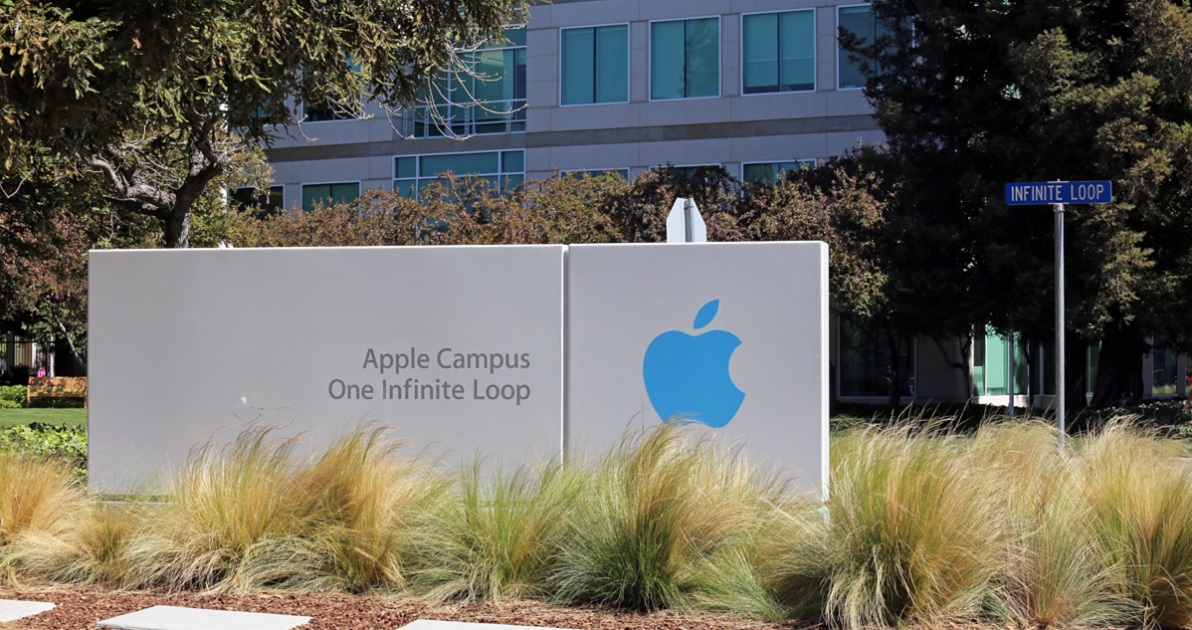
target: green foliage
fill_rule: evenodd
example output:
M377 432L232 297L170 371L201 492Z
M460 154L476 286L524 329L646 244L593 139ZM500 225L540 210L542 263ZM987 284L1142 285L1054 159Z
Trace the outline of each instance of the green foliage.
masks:
M1065 239L1069 330L1085 340L1105 339L1093 407L1137 403L1142 391L1137 367L1145 350L1144 335L1152 333L1175 340L1192 338L1192 299L1188 292L1192 255L1191 154L1192 66L1174 61L1192 40L1192 7L1172 0L1105 2L1011 3L994 0L958 3L941 0L882 0L873 4L890 35L865 43L845 34L841 44L863 60L868 76L866 92L888 141L889 154L873 162L889 181L897 181L883 247L891 280L890 306L900 326L914 332L961 335L989 324L1039 340L1053 335L1053 217L1047 208L1006 207L1002 188L1007 181L1110 180L1115 184L1113 204L1069 207Z
M693 195L703 214L712 240L822 240L828 244L832 302L843 312L858 317L870 317L882 306L885 275L874 252L885 209L880 182L871 175L855 175L835 163L813 174L818 180L784 180L775 185L757 185L744 195L741 184L721 168L702 168L689 178L668 167L644 173L630 184L613 172L599 176L569 175L527 182L517 190L499 193L485 181L449 176L420 192L420 201L373 189L349 204L317 208L311 212L290 211L264 217L251 213L236 213L222 237L240 247L369 246L374 245L654 242L665 240L665 220L676 197Z
M70 469L77 479L84 479L87 472L87 439L85 429L34 422L30 424L0 428L0 452L9 456L27 456L41 458L62 463Z
M15 409L25 407L27 400L27 386L23 385L11 385L7 386L0 386L0 409Z
M329 106L341 112L359 113L366 101L394 109L414 103L429 79L444 70L465 67L455 51L501 34L529 5L522 0L386 0L366 2L351 0L296 4L279 0L201 2L190 0L167 6L135 2L52 5L22 0L0 5L0 153L7 173L48 180L58 173L84 178L96 172L107 192L106 202L124 212L146 215L159 222L167 247L188 246L192 212L208 187L232 168L235 151L268 144L279 128L299 123L303 105ZM61 160L57 173L47 169L46 160Z

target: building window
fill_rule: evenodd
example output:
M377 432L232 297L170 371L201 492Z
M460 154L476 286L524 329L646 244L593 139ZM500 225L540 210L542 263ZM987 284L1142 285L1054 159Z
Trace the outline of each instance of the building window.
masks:
M606 103L622 103L628 101L628 71L629 59L628 24L595 27L566 29L561 30L561 101L563 105Z
M484 43L477 50L458 53L466 70L439 76L419 98L424 104L415 108L412 133L417 137L446 136L465 136L525 131L526 79L526 31L523 27L505 30L505 41Z
M749 94L806 91L813 91L815 87L815 9L795 11L744 15L742 19L743 63L743 94Z
M1152 373L1151 396L1175 396L1178 392L1178 380L1181 375L1178 372L1178 354L1172 346L1165 343L1156 343L1152 349Z
M304 122L321 122L356 119L357 116L347 111L345 111L329 103L318 103L314 104L304 103L303 106Z
M879 326L868 323L860 323L841 317L839 332L839 395L843 397L888 397L893 387L896 366L901 373L902 385L899 392L899 396L913 396L915 379L912 344L901 344L896 363L886 336Z
M231 189L229 193L229 205L240 210L256 209L258 215L267 215L276 213L284 209L282 186L272 186L267 189L261 189L254 187L243 187Z
M615 173L625 180L629 182L630 172L629 168L599 168L595 169L577 169L561 170L559 175L570 176L577 178L590 177L598 177L610 173Z
M410 197L417 197L421 189L437 180L440 176L449 172L457 176L474 178L489 182L503 193L525 181L524 150L499 151L411 156L400 156L395 158L393 187L395 192Z
M360 197L360 182L344 182L337 183L306 184L302 186L302 209L308 212L314 210L317 205L326 207L343 203L348 203Z
M1014 375L1010 375L1011 353L1010 339L989 328L984 335L977 334L974 340L973 358L973 374L974 386L978 395L1009 395L1012 382L1014 394L1027 394L1029 368L1026 357L1025 346L1020 337L1015 336L1013 346L1013 359Z
M853 34L858 37L863 45L871 44L886 33L887 29L880 24L874 15L870 5L838 6L837 15L839 28ZM861 72L859 64L851 60L848 52L838 45L838 89L864 88L867 79Z
M719 18L700 18L693 19L655 22L651 23L650 50L650 98L654 100L708 97L719 97L720 77Z
M793 161L754 163L744 163L742 169L742 180L748 182L776 183L785 172L799 170L812 169L816 168L816 159L802 159Z

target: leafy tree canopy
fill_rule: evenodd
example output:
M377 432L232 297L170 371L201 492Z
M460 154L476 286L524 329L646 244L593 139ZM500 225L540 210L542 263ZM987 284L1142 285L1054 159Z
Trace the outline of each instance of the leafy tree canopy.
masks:
M525 0L175 0L164 2L142 0L58 1L0 0L0 160L4 164L3 182L7 189L49 167L47 161L65 157L68 174L99 173L106 180L108 201L126 211L152 216L162 223L166 246L185 247L189 241L191 209L212 181L227 171L238 148L267 144L278 127L295 123L304 102L358 112L362 102L374 101L388 108L411 104L430 75L459 66L455 51L499 34L526 6Z
M1012 328L1036 339L1050 336L1053 326L1053 217L1048 207L1006 207L1003 192L1005 182L1098 179L1114 181L1115 203L1103 206L1070 206L1067 215L1068 327L1086 340L1103 339L1095 404L1135 399L1142 393L1139 369L1146 332L1185 341L1192 330L1190 300L1192 261L1192 158L1192 10L1184 0L1064 0L1041 2L1017 0L874 0L885 34L870 42L842 33L843 44L861 59L868 78L866 91L889 142L888 179L901 183L890 219L890 268L896 272L894 304L906 315L905 324L921 331L944 322L953 334L989 323L1002 330Z

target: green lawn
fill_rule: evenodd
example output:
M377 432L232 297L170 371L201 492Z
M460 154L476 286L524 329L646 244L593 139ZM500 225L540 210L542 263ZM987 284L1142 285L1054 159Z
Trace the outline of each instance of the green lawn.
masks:
M0 409L0 427L6 427L37 422L74 427L86 427L87 421L87 410L82 408L65 408L61 409L47 408L32 408L30 409Z

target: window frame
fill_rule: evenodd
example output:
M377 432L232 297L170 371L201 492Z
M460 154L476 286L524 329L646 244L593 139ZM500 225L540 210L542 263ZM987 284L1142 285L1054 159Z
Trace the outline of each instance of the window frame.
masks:
M397 193L397 180L414 182L411 199L418 199L418 192L421 188L420 181L432 182L441 179L441 174L424 177L418 174L421 170L421 160L426 157L460 156L496 153L498 162L498 173L452 173L458 177L495 177L499 179L507 176L520 174L522 179L521 184L525 183L526 179L525 148L499 148L495 149L452 152L435 152L392 155L392 172L393 176L390 181L392 187L391 191ZM504 154L510 152L520 152L522 156L522 170L518 172L502 172ZM402 178L397 176L398 165L398 158L415 158L415 177L411 178L407 177ZM504 193L506 189L498 183L498 192Z
M356 121L365 119L363 114L354 116L342 117L337 117L313 120L308 117L309 103L302 102L302 114L301 125L315 124L338 123L348 121ZM332 108L333 115L335 110Z
M866 89L864 85L852 87L841 87L841 73L842 69L841 58L842 49L840 45L839 34L841 9L861 7L869 7L872 16L872 12L873 2L868 3L857 3L836 5L835 10L835 23L833 31L834 46L836 51L835 59L836 73L835 89L838 91L857 91Z
M308 186L316 186L327 185L331 186L349 184L356 184L357 188L357 199L364 194L364 189L362 180L332 180L328 181L304 182L300 183L300 190L299 209L303 212L313 212L314 208L309 209L305 208L305 188Z
M614 22L613 23L560 27L558 37L558 101L559 107L585 107L601 105L624 104L631 102L632 96L631 92L632 84L632 22ZM611 26L626 26L626 62L625 69L626 91L626 99L621 101L594 101L590 103L563 103L564 71L563 50L563 31L582 29L597 29Z
M500 44L481 45L473 49L457 49L455 54L464 53L473 54L488 51L523 50L527 68L523 72L526 94L522 97L492 102L506 102L510 104L509 110L501 114L502 120L482 121L467 117L460 123L451 122L457 108L467 111L478 108L483 109L484 105L475 101L464 105L449 100L441 105L434 103L434 95L430 97L431 103L415 103L406 109L408 118L403 121L403 126L409 125L413 131L407 134L410 139L443 138L455 139L482 136L493 136L526 133L529 81L528 71L529 61L529 43L518 44L503 40ZM438 122L432 122L428 109L446 108L447 129L441 129ZM519 30L528 35L529 29L526 23L515 23L504 26L504 32ZM452 85L459 80L459 73L449 73L446 79L448 86L446 93L453 93ZM492 124L504 125L504 130L479 132L478 126ZM475 83L464 92L476 93ZM474 82L478 80L474 75L467 75L468 79ZM456 126L462 127L462 133L455 131ZM437 129L438 133L429 133L432 128ZM520 100L520 105L512 106ZM438 81L437 77L430 82ZM515 129L519 124L521 129Z
M739 36L740 81L739 90L740 96L745 97L771 96L789 94L808 94L817 92L820 88L818 66L819 61L816 28L818 24L819 7L806 7L804 8L749 12L741 14ZM812 12L812 34L812 88L808 90L794 90L767 92L745 93L745 18L749 16L758 15L792 13L796 12ZM838 39L835 45L839 46Z
M585 173L593 176L597 176L605 174L609 172L614 172L622 176L627 182L632 182L631 175L632 172L630 167L594 167L590 168L559 169L558 173L561 175L568 175L580 173Z
M793 159L765 160L742 161L740 171L740 180L744 185L751 181L746 179L746 167L761 164L780 164L785 162L806 163L810 163L810 168L813 169L818 167L820 163L820 158L797 158ZM779 171L780 174L786 171Z
M266 198L271 195L274 189L280 189L280 204L275 208L260 208L263 210L271 212L283 212L286 210L285 199L285 186L282 184L272 184L264 189ZM233 193L237 191L248 190L261 190L254 186L236 186L227 188L227 205L232 208L236 202L233 197Z
M647 60L647 92L648 102L667 102L701 100L718 99L723 96L723 58L724 54L723 37L723 22L721 14L713 15L700 15L677 18L664 18L649 20L647 24L647 44L646 48ZM702 19L715 19L717 26L717 79L716 83L717 89L716 95L688 97L655 99L653 95L653 32L654 24L668 22L684 22Z

